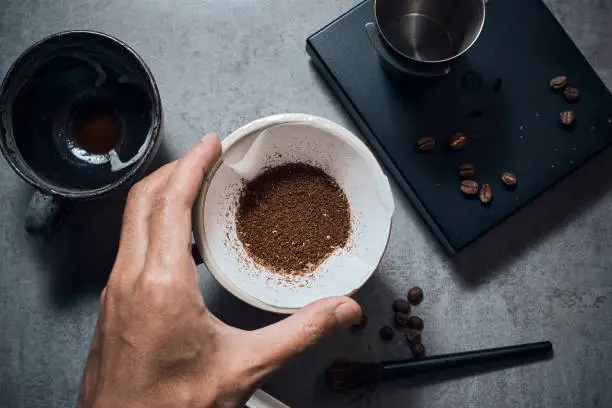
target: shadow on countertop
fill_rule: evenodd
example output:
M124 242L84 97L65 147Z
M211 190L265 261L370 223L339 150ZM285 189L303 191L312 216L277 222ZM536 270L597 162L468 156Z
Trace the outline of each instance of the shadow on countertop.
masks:
M606 149L525 207L452 258L451 264L463 284L468 287L475 287L495 276L503 266L538 244L555 231L563 228L582 213L602 200L612 189L612 179L606 175L612 174L612 149Z
M105 286L117 253L123 213L129 187L125 187L107 197L91 201L75 202L73 210L68 216L62 228L48 242L36 242L33 246L38 252L39 261L45 264L44 269L48 274L50 296L54 305L61 308L70 306L81 296L92 294L98 295ZM168 153L164 145L162 140L157 154L141 178L149 174L170 160Z

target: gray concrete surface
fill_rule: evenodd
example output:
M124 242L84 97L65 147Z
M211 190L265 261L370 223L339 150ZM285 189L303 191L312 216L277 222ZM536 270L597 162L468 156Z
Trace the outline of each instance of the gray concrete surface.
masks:
M389 248L376 274L357 296L372 321L361 335L339 332L271 377L265 388L294 408L351 405L350 397L331 394L321 385L320 374L332 358L389 359L408 357L409 353L401 340L381 345L375 332L389 317L389 301L415 283L426 289L426 301L417 311L427 321L424 339L431 354L549 339L555 343L556 355L552 361L462 378L437 377L385 384L370 396L370 407L612 407L612 179L612 151L606 152L452 260L445 256L408 202L395 189L397 206ZM50 33L71 28L95 29L113 34L133 46L149 64L158 81L165 109L164 143L157 163L176 158L205 132L213 129L223 135L254 118L277 112L297 111L325 116L353 128L351 122L311 67L304 49L304 38L355 4L357 0L183 0L97 0L87 1L0 0L0 76L27 45ZM79 205L65 229L50 243L40 244L28 239L23 230L24 207L32 190L0 159L0 407L73 407L98 306L98 296L114 258L124 195ZM610 88L612 84L612 0L546 0L548 4ZM255 328L274 321L277 317L251 309L223 290L202 266L199 271L207 303L223 320L244 328Z

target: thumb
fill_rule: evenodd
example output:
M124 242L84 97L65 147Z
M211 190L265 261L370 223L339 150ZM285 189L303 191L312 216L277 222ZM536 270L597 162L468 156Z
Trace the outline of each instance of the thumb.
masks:
M347 297L331 297L316 301L306 306L293 315L277 323L250 333L254 337L253 342L256 349L256 355L263 359L262 365L272 372L287 360L313 346L332 330L337 327L346 326L357 323L363 314L359 305L353 300Z

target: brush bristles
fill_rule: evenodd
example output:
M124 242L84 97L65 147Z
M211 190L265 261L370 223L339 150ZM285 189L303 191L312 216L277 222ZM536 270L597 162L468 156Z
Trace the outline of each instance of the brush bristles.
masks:
M328 386L332 389L337 391L341 391L353 389L366 386L376 385L382 380L382 364L378 363L362 363L346 361L336 361L326 369L326 378Z

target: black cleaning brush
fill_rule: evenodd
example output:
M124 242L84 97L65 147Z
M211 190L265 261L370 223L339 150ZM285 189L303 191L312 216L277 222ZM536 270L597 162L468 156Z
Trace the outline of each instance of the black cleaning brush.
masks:
M542 342L482 350L465 352L390 362L374 363L364 363L345 361L338 361L332 364L326 371L327 384L334 390L341 391L362 387L371 387L382 381L395 379L436 372L443 370L492 363L497 363L513 359L538 359L551 357L553 348L551 341Z

